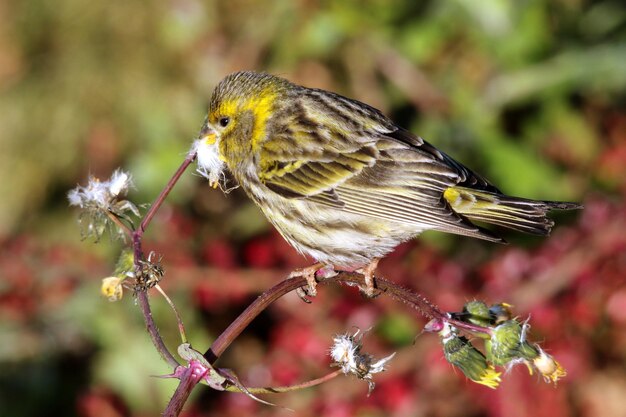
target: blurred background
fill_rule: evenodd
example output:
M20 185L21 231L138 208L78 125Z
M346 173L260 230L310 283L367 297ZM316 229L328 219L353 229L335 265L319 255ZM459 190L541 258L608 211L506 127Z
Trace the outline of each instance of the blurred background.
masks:
M363 300L354 288L324 287L310 306L289 294L263 313L217 363L233 369L250 386L292 384L323 375L330 361L327 352L334 334L370 328L364 348L378 356L399 352L368 399L366 383L342 377L307 391L267 397L270 401L295 409L298 416L626 416L626 8L620 0L346 1L221 1L182 0L133 2L94 0L32 0L0 3L0 291L0 416L146 416L161 413L177 383L151 377L170 372L151 346L138 309L129 293L120 303L110 303L99 295L100 280L112 273L121 245L105 236L99 244L81 240L76 210L68 208L66 192L91 174L106 180L118 166L132 172L136 186L130 196L136 204L151 203L183 158L200 127L213 86L228 73L244 69L268 71L305 85L328 89L371 104L490 179L507 193L533 198L583 202L584 212L556 214L557 225L549 239L506 234L509 247L431 232L403 246L381 263L381 274L418 291L447 310L456 311L472 298L513 304L517 315L531 318L531 336L564 365L569 375L555 387L529 375L523 366L510 371L497 391L473 384L444 361L437 335L419 335L425 321L415 312L386 298ZM175 190L147 233L145 247L161 254L167 271L163 284L182 312L192 344L202 351L258 294L307 261L286 245L239 189L223 196L190 170ZM199 387L186 407L186 416L295 415L285 410L252 402L245 395L215 392ZM172 349L178 344L175 321L163 301L155 296L152 301L158 323Z

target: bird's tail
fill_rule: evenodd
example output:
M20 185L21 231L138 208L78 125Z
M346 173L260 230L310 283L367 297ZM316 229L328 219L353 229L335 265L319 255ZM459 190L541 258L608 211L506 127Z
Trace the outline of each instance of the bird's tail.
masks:
M552 209L564 210L581 209L582 205L575 203L532 200L528 199L507 196L502 194L462 187L450 187L444 193L444 197L453 210L471 220L495 225L535 235L548 235L555 222L547 217L547 213Z

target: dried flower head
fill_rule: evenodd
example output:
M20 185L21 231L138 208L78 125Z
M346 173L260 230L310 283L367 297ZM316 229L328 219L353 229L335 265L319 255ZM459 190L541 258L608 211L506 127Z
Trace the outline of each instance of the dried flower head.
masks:
M161 264L162 256L157 256L154 252L150 252L147 259L139 261L139 267L135 274L135 281L133 288L135 292L142 291L146 291L158 284L165 274L165 271Z
M373 374L379 373L385 370L385 366L395 355L395 353L374 362L374 357L367 353L361 351L363 334L358 329L353 335L347 334L337 335L333 340L333 344L329 352L331 357L334 361L334 365L341 367L344 374L352 374L359 378L367 381L369 387L368 396L375 387L373 380Z
M131 175L121 170L116 170L108 181L102 181L90 175L87 186L78 186L68 192L68 198L70 205L80 207L83 211L78 219L83 226L82 231L83 238L92 237L97 241L108 227L112 227L112 216L132 224L132 220L129 215L139 216L138 208L131 202L125 198L129 190L133 185ZM123 236L122 228L117 228L117 235Z

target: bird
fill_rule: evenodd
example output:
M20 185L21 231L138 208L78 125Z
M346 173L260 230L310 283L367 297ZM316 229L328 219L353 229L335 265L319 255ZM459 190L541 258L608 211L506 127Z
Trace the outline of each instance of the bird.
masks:
M301 86L272 74L250 71L240 71L228 75L219 82L212 93L207 114L197 139L202 149L197 153L212 186L218 185L227 170L285 240L299 252L314 259L316 264L293 271L290 277L305 277L307 282L306 294L315 295L316 277L341 270L363 273L365 285L362 289L368 297L375 294L375 272L379 260L391 252L401 243L414 238L424 231L432 230L503 243L502 238L481 224L488 224L536 235L548 235L554 223L546 214L553 209L568 210L582 208L576 203L534 200L507 195L483 177L418 136L398 125L374 107L329 91Z

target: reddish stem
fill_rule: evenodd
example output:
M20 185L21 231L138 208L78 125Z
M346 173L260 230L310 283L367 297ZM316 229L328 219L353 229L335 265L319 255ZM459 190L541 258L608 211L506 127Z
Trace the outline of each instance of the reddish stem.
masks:
M175 392L169 402L163 414L164 417L176 417L180 414L193 389L202 379L206 373L202 373L195 367L190 365L183 370L183 375L181 376L179 384Z
M306 279L302 277L287 278L262 294L240 314L214 342L209 350L203 355L212 365L226 349L241 333L250 323L256 317L271 304L278 299L289 292L306 285Z
M144 217L138 229L135 233L140 239L143 233L160 207L179 179L187 168L196 158L196 152L190 152L161 192Z
M172 368L176 368L180 364L168 350L158 331L156 324L153 318L148 298L146 291L139 291L136 295L139 306L143 314L147 330L155 347L161 356Z
M144 258L142 247L142 240L143 234L154 216L163 203L167 196L188 166L193 162L196 157L196 152L190 152L151 206L141 222L139 228L133 232L132 237L135 270L138 279L142 269L141 262ZM155 347L165 361L174 368L179 365L177 361L169 351L165 345L159 333L151 312L150 306L146 291L139 291L137 294L138 303L142 311L147 330Z
M211 347L203 356L213 365L228 347L255 318L272 303L289 292L306 285L306 279L301 276L284 280L266 291L244 310L213 343ZM491 334L490 329L459 321L450 319L449 315L441 310L421 295L383 278L377 277L375 281L377 288L391 297L416 309L424 316L430 319L437 319L448 322L453 325L474 332ZM334 282L340 282L365 286L363 274L341 271L336 276L321 280L319 284L326 284Z

